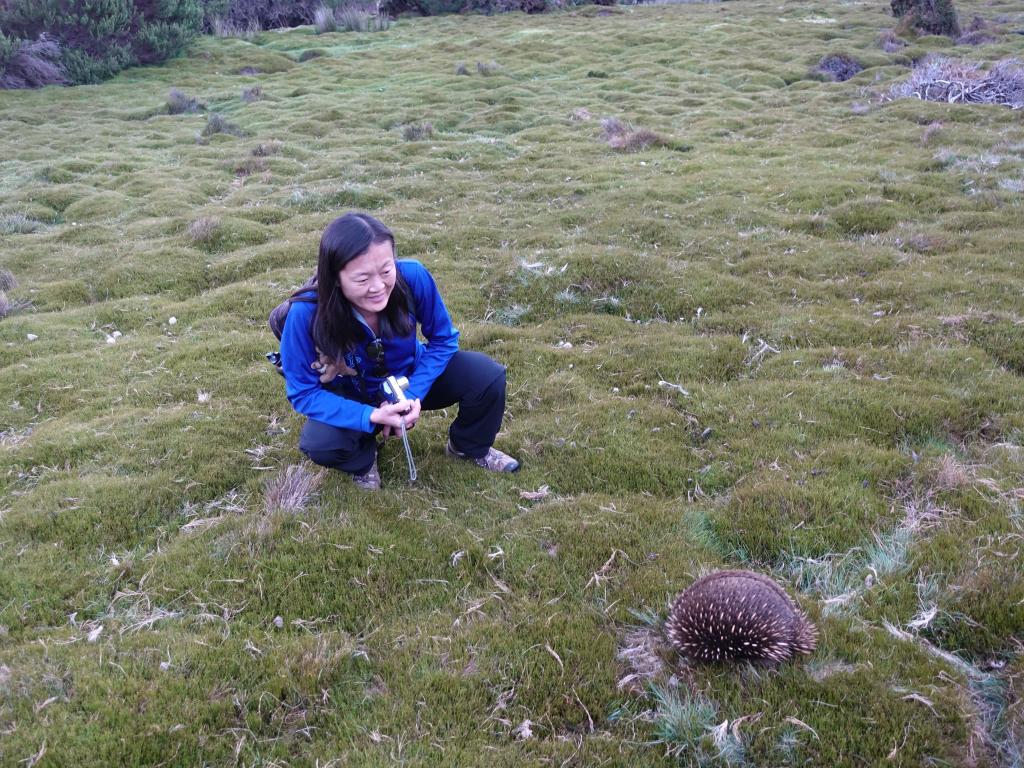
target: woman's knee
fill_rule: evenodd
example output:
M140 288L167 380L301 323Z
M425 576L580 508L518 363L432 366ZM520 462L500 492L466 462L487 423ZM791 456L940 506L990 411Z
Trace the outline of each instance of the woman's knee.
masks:
M360 458L362 454L367 452L373 440L373 436L333 427L313 420L308 420L301 433L299 444L300 451L316 464L331 468L348 470L352 463L361 463Z
M483 401L492 401L498 398L504 399L506 388L506 371L505 367L484 354L480 353L477 373L475 377L475 397Z

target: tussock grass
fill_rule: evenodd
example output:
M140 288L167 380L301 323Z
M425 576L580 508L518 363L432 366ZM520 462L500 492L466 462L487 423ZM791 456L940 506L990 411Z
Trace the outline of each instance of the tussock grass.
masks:
M0 216L0 234L30 234L39 230L42 226L41 222L35 220L21 213L14 213Z
M167 113L173 115L196 112L205 109L205 105L197 99L188 95L176 88L171 88L168 93L167 100Z
M40 759L39 765L316 763L679 765L701 758L710 764L917 765L1009 764L1019 754L1024 513L1019 193L1024 157L1020 112L994 105L883 98L929 53L957 54L948 38L879 41L889 13L865 5L783 6L754 1L527 15L409 19L380 35L314 34L313 28L196 41L189 57L87 88L5 93L0 119L0 267L18 278L6 299L33 305L0 321L0 763ZM381 451L384 491L369 498L336 473L301 472L300 426L263 354L273 347L265 315L312 272L319 235L329 219L351 208L373 211L395 230L400 255L420 259L435 275L467 348L485 351L508 367L508 409L498 444L525 464L515 478L481 474L444 456L445 430L454 412L426 414L411 436L421 481L406 488L403 452L392 440ZM814 656L775 670L681 667L659 635L669 599L701 575L736 566L776 576L822 631ZM687 144L614 152L600 138L599 117L610 116ZM170 88L182 89L247 136L202 136L205 114L166 114ZM810 68L839 53L866 66L847 83L826 82ZM985 68L1019 53L1009 32L968 51ZM1019 8L964 1L959 10L1011 28ZM431 120L430 141L405 140L404 129ZM263 100L240 101L258 71ZM501 62L486 78L474 62Z
M411 123L403 127L402 136L407 141L419 141L432 138L434 133L433 125L427 121L423 123Z
M307 463L288 466L281 474L267 482L265 490L265 508L269 515L278 512L297 513L305 510L326 476L326 471L313 471Z
M339 26L338 22L338 18L334 9L325 5L321 5L314 11L314 27L317 34L323 34L337 31Z
M211 22L212 32L216 37L223 38L237 38L245 40L252 40L262 31L259 22L254 19L247 23L235 22L219 17L214 17Z
M245 134L240 127L229 121L221 115L217 113L212 113L207 117L207 122L200 135L203 139L218 134L225 134L235 136L241 136Z
M194 242L198 244L206 244L212 242L220 226L220 222L217 219L209 217L201 217L193 221L188 225L187 232L188 237Z

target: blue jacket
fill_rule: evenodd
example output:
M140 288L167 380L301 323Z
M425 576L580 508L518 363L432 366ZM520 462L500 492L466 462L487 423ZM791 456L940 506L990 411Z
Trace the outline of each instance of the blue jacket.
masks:
M328 385L320 383L319 374L309 366L318 358L312 333L312 325L317 307L315 302L295 301L290 307L282 333L281 344L281 360L288 399L298 413L336 427L373 432L376 426L370 422L370 413L385 399L380 389L382 379L372 375L374 367L366 352L366 346L375 336L364 323L365 338L356 348L345 355L345 363L361 375L340 376ZM393 376L407 376L410 382L405 395L411 399L425 397L458 348L459 333L455 328L429 271L416 260L396 260L397 269L410 289L413 306L413 331L405 337L382 338L386 370ZM415 327L418 323L427 342L425 346L417 339Z

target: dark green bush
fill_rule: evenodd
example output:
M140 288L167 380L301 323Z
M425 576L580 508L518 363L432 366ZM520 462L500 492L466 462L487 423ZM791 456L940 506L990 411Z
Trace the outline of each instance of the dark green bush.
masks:
M891 0L890 6L894 16L900 19L900 32L916 31L920 33L956 37L960 36L960 27L953 0Z
M198 31L202 22L200 0L91 0L87 3L70 0L9 0L0 4L0 25L9 37L33 40L45 35L60 45L60 64L71 84L97 82L129 66L156 63L179 54Z

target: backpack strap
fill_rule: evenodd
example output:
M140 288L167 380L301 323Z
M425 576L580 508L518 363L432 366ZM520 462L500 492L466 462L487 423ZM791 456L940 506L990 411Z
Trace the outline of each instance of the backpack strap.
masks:
M287 316L293 302L299 301L310 303L317 303L317 277L314 275L295 291L283 302L274 307L268 318L268 323L277 340L280 341ZM283 375L280 352L270 352L265 356L272 363L279 374Z
M286 300L275 307L269 314L268 323L276 338L280 340L282 335L285 322L292 303L298 301L313 303L317 303L317 280L315 274L295 291Z

